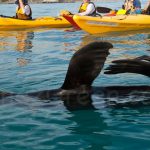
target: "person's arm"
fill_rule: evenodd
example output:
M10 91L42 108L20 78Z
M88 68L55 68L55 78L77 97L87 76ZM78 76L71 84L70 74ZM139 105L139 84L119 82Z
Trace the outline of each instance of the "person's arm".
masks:
M19 0L19 4L21 9L22 9L22 13L26 13L25 12L24 6L25 7L22 1L23 0Z
M24 9L24 13L27 15L29 15L31 10L30 9L30 8L27 4Z
M125 0L124 6L126 11L127 11L133 8L133 0L127 0L126 2Z
M95 8L93 4L90 4L87 6L87 10L85 12L79 13L76 15L84 16L88 15L94 12Z
M18 18L17 13L18 9L18 5L16 8L16 13L14 17L13 15L14 18Z
M150 5L150 0L149 0L145 7L144 8L145 12L147 10Z

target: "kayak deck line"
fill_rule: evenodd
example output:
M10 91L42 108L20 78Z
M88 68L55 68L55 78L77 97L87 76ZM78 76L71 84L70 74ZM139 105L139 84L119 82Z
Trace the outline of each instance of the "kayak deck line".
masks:
M102 25L109 26L118 26L118 24L113 22L104 22L100 21L102 22L96 21L87 21L86 23L90 25L95 25L95 23L98 27L99 25L102 26Z

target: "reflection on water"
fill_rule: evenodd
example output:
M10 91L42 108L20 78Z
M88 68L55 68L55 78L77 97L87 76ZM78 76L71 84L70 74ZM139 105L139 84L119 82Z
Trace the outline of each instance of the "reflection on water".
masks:
M17 61L19 66L23 66L27 65L30 61L30 59L18 58L17 57Z
M142 30L141 33L136 31L131 31L127 33L125 32L114 33L110 33L94 35L90 35L88 34L82 37L82 41L80 44L79 48L86 45L90 42L98 41L100 40L109 42L113 43L114 47L110 52L112 52L112 54L114 54L118 57L111 59L111 57L108 61L110 62L115 59L131 59L139 55L140 56L138 52L142 50L146 53L141 54L143 55L146 54L147 56L149 48L149 47L145 50L147 51L143 50L146 48L145 45L149 45L150 39L149 41L150 37L149 30ZM136 51L135 55L131 55L131 53L135 52ZM119 48L118 48L114 45L119 45ZM122 55L119 55L120 54Z
M22 53L25 52L30 51L31 53L30 48L31 50L33 46L32 41L34 38L34 32L30 31L31 32L27 31L15 31L11 32L11 33L6 31L4 32L0 31L0 40L1 50L11 50L13 49L17 51ZM30 61L30 59L26 59L22 57L21 58L17 58L17 61L19 66L23 66L27 65Z
M34 37L34 32L30 32L22 31L21 33L21 31L17 33L16 36L17 43L16 48L17 51L23 52L32 48L33 47L32 42L32 41Z
M7 46L16 47L15 49L18 51L23 52L32 48L33 47L32 42L32 41L34 37L34 32L24 31L12 31L11 33L7 31L3 32L4 31L0 31L0 40L1 50L8 50Z
M104 146L105 144L105 147L112 145L111 137L106 133L106 129L108 129L109 123L108 124L105 120L105 116L103 116L102 112L100 113L96 111L92 110L91 111L87 110L82 113L80 112L72 112L72 114L68 119L75 123L75 125L71 127L71 133L75 136L76 134L76 137L81 137L81 141L82 139L84 144L82 146L83 149L99 150L103 150L105 149ZM76 138L76 142L77 142L76 148L77 148L81 147L79 138ZM103 112L105 113L104 110ZM104 114L107 115L109 114Z
M13 43L14 38L14 34L13 33L0 31L0 50L3 51L1 50L6 50L8 46L9 47L10 45L10 47L15 45Z
M133 45L142 44L144 42L145 42L149 41L150 37L150 33L149 28L148 30L136 31L128 31L128 33L124 31L120 32L114 32L98 34L93 35L87 34L86 35L82 37L82 41L81 45L83 46L89 43L90 42L101 40L109 40L109 42L115 43L119 43L132 45L133 43Z

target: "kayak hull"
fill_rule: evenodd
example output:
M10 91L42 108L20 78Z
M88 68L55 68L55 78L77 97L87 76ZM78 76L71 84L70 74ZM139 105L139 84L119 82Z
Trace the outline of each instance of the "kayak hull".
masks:
M78 24L80 28L87 32L91 34L96 34L110 32L126 31L131 30L137 30L146 29L150 29L150 15L132 15L126 16L128 15L109 16L98 17L84 16L80 16L74 15L73 20Z
M62 17L54 18L56 17L44 17L38 18L31 20L21 20L13 18L10 18L0 17L0 30L10 30L17 29L34 28L38 27L41 28L39 27L52 28L65 28L73 26L64 18Z

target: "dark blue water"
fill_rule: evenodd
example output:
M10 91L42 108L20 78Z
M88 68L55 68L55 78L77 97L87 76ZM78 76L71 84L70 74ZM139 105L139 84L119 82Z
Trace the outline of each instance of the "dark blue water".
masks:
M0 150L43 150L56 149L60 150L64 149L81 150L131 150L135 149L139 150L143 149L146 150L150 149L150 107L126 108L118 109L101 107L102 99L97 95L92 96L93 105L96 109L70 111L61 99L51 99L48 101L42 101L42 100L21 95L18 95L5 98L0 101ZM97 40L107 41L112 43L114 47L110 52L104 67L105 68L115 59L132 58L143 55L149 55L150 45L150 31L132 32L125 33L127 32L93 36L88 34L83 31L71 32L67 32L63 29L36 30L30 29L32 30L16 31L0 31L0 91L4 91L15 92L21 94L28 92L51 89L58 88L61 86L64 80L69 61L74 52L84 45ZM132 85L150 85L150 79L141 75L129 74L107 75L103 74L104 70L103 68L101 75L94 81L93 86ZM75 12L80 3L70 4L32 4L34 17L41 16L45 16L49 15L54 16L58 15L60 10L66 8ZM16 5L4 5L0 4L0 14L11 15L14 11ZM111 1L96 2L99 5L117 7L118 9L121 4L120 0L116 2ZM123 98L124 101L135 100L134 98Z

